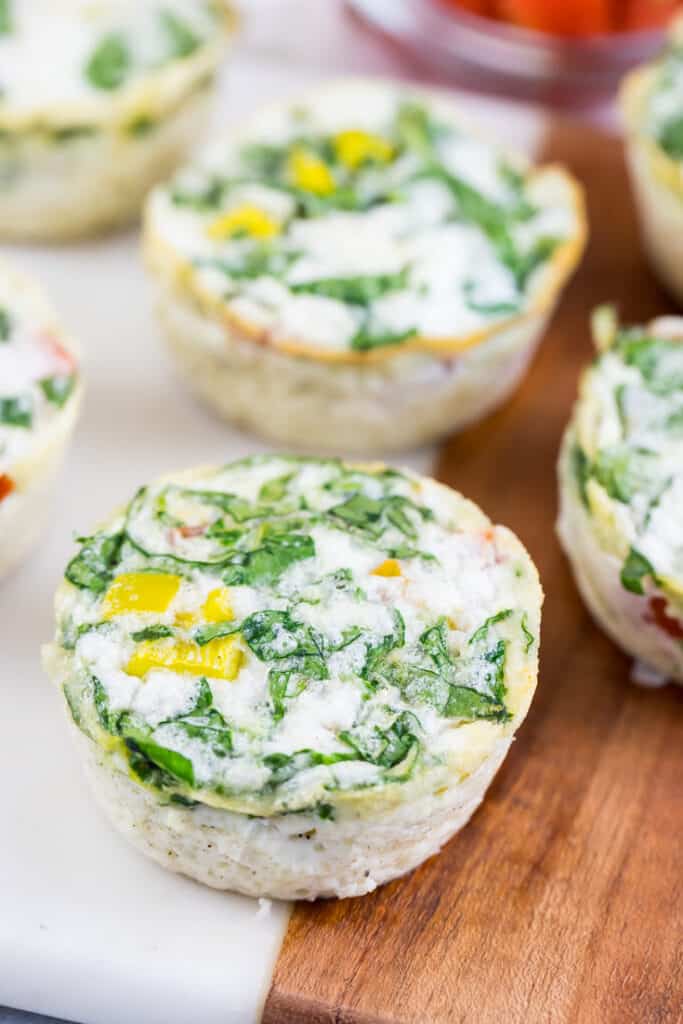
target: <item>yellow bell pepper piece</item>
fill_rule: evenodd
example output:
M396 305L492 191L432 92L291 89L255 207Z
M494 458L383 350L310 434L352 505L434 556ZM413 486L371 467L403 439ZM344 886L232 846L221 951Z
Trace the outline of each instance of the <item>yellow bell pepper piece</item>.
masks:
M202 647L191 641L174 641L169 639L141 641L124 670L130 675L142 677L153 668L168 669L175 672L232 680L237 676L244 658L244 654L235 636L214 639Z
M399 562L395 559L391 558L385 560L371 571L371 575L386 577L396 577L401 576L401 568Z
M250 204L243 204L218 217L211 222L207 229L207 234L210 239L219 241L238 236L247 236L257 238L271 238L280 231L280 223L258 207Z
M234 611L230 601L229 591L224 587L218 587L210 592L203 605L201 611L201 616L204 621L210 623L229 621L234 618Z
M165 613L177 593L181 583L181 577L170 574L151 572L136 573L132 572L122 574L115 578L104 596L102 609L103 619L110 619L116 616L132 613Z
M382 163L388 163L394 156L394 148L384 139L379 136L358 130L348 130L338 134L334 140L335 152L338 160L353 171L367 161L376 161Z
M194 611L183 611L176 613L175 622L179 627L188 628L201 621L211 623L229 621L234 618L234 611L230 602L229 591L224 587L218 587L210 592L201 608Z
M323 160L301 148L297 146L292 152L289 158L289 173L294 185L304 191L323 196L332 193L337 186L332 172Z

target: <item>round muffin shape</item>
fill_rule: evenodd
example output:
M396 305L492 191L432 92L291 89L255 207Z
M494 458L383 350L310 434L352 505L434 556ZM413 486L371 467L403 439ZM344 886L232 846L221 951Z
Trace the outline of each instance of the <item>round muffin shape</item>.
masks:
M63 333L42 293L35 285L2 262L0 266L0 577L20 561L39 535L50 507L48 499L77 418L81 393L74 343Z
M435 852L474 813L526 713L536 684L541 592L535 568L518 540L463 497L432 480L380 466L273 455L171 475L143 489L96 534L83 540L56 598L57 639L45 652L46 669L65 694L95 794L114 824L141 850L163 865L213 886L259 896L306 898L359 895L410 869Z
M659 60L639 68L627 76L622 87L620 101L626 132L626 152L644 241L652 267L663 285L679 303L683 303L683 20L677 18L672 28L669 48Z
M208 110L212 83L233 25L232 9L226 0L109 0L96 4L83 0L60 6L28 0L6 0L0 6L0 237L13 240L63 240L109 229L134 219L149 188L172 172L202 132Z
M680 528L683 503L683 318L663 317L646 326L618 329L612 311L604 308L595 315L595 332L600 356L582 375L578 400L564 438L559 467L560 497L559 535L583 597L597 621L618 645L663 679L683 682L683 547Z
M397 449L425 442L474 420L498 405L518 383L564 282L580 257L586 233L581 189L560 167L536 169L474 136L462 124L452 102L440 94L390 82L352 79L331 83L294 101L265 108L234 135L209 147L168 184L153 191L146 207L144 241L147 262L159 286L158 308L168 343L189 385L225 418L279 442L345 453Z

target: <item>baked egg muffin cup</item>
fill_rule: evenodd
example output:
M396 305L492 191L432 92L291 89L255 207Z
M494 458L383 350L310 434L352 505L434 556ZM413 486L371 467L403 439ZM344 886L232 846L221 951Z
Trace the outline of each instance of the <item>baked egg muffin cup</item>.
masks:
M45 668L62 693L93 792L113 825L136 847L161 865L214 887L256 896L292 899L358 895L414 868L464 826L482 799L530 705L536 683L542 593L535 568L519 540L460 495L435 481L382 466L276 455L173 474L144 488L90 538L84 538L56 595L57 636L44 653Z
M7 22L0 34L0 238L12 241L64 241L104 232L134 221L146 194L153 185L169 175L203 134L207 121L214 81L236 21L232 5L224 0L194 4L183 0L116 3L110 0L97 6L81 0L60 11L35 10L31 0L13 0ZM32 95L27 70L50 60L50 85ZM54 56L61 34L65 34L65 66ZM150 44L166 47L161 56L145 51L145 36Z
M562 289L581 256L587 235L582 189L561 166L530 168L522 158L499 151L465 127L451 101L440 94L393 82L351 79L329 83L294 101L265 108L226 142L217 142L148 199L144 221L144 253L158 291L157 305L166 342L187 385L221 416L274 442L327 452L354 453L407 449L459 429L496 408L518 386Z

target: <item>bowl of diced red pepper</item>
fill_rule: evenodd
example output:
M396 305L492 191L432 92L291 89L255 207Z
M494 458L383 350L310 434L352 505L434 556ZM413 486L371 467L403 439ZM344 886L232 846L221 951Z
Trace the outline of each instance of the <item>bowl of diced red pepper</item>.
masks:
M349 0L349 5L392 40L439 72L497 90L506 89L523 94L530 92L553 98L577 98L611 90L630 66L655 55L661 48L666 24L681 7L680 0Z

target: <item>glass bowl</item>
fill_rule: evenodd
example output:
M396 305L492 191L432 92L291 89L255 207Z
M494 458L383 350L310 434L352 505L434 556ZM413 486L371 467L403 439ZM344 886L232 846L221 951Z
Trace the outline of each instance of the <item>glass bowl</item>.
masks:
M655 55L663 45L664 29L649 29L578 38L564 38L521 28L444 5L437 0L347 0L347 4L368 23L424 65L441 75L490 91L553 101L590 101L612 91L623 74L632 66Z

